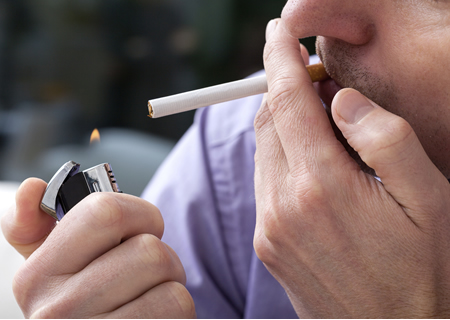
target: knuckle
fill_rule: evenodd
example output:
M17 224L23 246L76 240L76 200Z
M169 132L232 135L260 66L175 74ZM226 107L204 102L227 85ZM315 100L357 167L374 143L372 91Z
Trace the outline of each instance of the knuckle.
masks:
M374 152L381 153L391 161L389 154L397 156L403 154L406 156L408 155L408 150L412 151L410 142L414 139L415 135L413 130L407 121L400 117L394 117L385 125L378 136L378 138L374 140L375 145Z
M63 303L51 303L45 305L41 307L30 315L30 318L37 319L60 319L72 317L68 311L70 309Z
M396 116L395 115L388 123L385 130L387 138L388 137L392 137L393 142L400 142L406 139L411 136L412 133L413 135L413 130L412 128L406 120L400 117Z
M172 266L171 275L171 279L175 280L180 283L184 285L186 284L186 274L183 266L181 262L181 261L176 253L171 247L166 244L163 243L163 244L171 259L171 268Z
M263 59L265 62L272 61L276 62L279 58L283 56L285 43L280 40L272 38L271 40L267 42L264 48L263 53Z
M114 226L119 226L123 224L124 217L125 215L125 211L121 204L117 199L114 193L108 192L96 192L91 194L83 200L87 210L82 210L87 214L86 218L91 223L97 228L106 228Z
M400 135L406 136L410 134L412 130L412 128L406 120L401 117L398 116L394 116L390 121L390 127L393 132L397 132L401 134Z
M169 280L175 280L183 282L185 281L185 276L184 269L180 261L176 257L174 253L158 238L156 236L148 234L143 234L136 236L138 242L137 246L138 253L144 268L148 268L149 266L161 274L162 279Z
M272 244L279 244L279 239L278 235L284 228L285 219L282 217L285 212L285 208L282 209L277 206L271 206L271 207L264 209L263 213L264 217L262 221L262 227L264 238L268 240Z
M255 169L255 177L258 177L259 175L259 161L258 148L256 148L256 151L254 155Z
M155 219L154 223L157 223L163 230L164 228L164 220L161 213L160 209L154 205L150 203L145 200L141 199L142 200L146 202L146 204L150 205L150 210L152 213L153 218Z
M274 251L272 250L268 240L266 236L266 232L264 228L261 229L257 227L254 235L253 244L255 252L258 258L267 265L271 266L276 259L276 256Z
M283 113L284 110L289 106L293 104L297 97L294 93L295 93L298 87L298 81L293 77L285 75L286 76L280 76L276 79L272 81L269 91L268 96L268 107L271 113L275 116L279 113Z
M144 265L153 264L158 263L156 264L164 265L168 264L168 260L170 259L167 255L165 251L162 243L156 236L149 234L141 234L135 237L135 239L137 242L136 249L139 253L141 258L143 261Z
M29 263L27 262L21 266L14 276L12 284L12 290L17 302L21 309L26 311L30 309L34 299L35 301L36 288L40 286L41 281L38 273L34 269L29 267Z
M268 193L264 199L263 198L264 204L261 208L258 208L258 219L253 242L255 251L260 260L269 265L277 259L276 255L282 252L279 249L283 247L283 239L280 235L284 234L285 224L288 223L286 218L284 216L287 212L285 207L281 206L285 199L283 197L279 197L273 193Z
M288 180L284 183L290 187L284 187L279 191L274 191L271 193L267 193L262 206L258 212L258 221L254 239L254 246L256 253L261 260L267 264L276 263L279 255L283 252L287 252L292 249L292 240L302 241L298 234L305 234L312 233L318 219L321 219L321 215L327 215L329 198L327 195L327 190L321 182L319 178L312 174L304 174L301 180L297 179ZM290 189L287 193L282 191Z
M36 267L36 263L30 264L28 260L16 273L13 279L12 286L12 290L18 305L26 317L35 318L67 318L72 310L74 309L70 307L78 303L69 299L51 299L57 295L65 295L58 287L66 280L62 279L57 280L53 277L47 276L38 270L40 266Z
M178 282L172 281L165 284L171 297L174 301L173 305L178 307L177 314L184 318L196 318L195 305L192 297L188 291L185 286Z
M315 207L319 204L325 203L328 198L327 192L326 185L321 179L318 174L310 173L304 173L301 180L297 176L293 176L291 180L294 186L294 191L291 195L291 201L295 203L295 208L301 211L306 212Z
M274 50L275 50L273 45L271 44L274 42L267 42L265 46L264 45L263 55L263 59L265 62L271 60L269 59L273 56Z
M302 97L295 94L301 86L306 85L301 79L294 76L291 68L283 65L280 61L284 54L283 43L278 40L268 42L264 49L263 57L266 64L273 65L277 71L276 76L273 80L269 82L269 92L267 96L267 100L270 111L274 116L277 112L281 112L285 107L302 98Z
M31 299L30 294L31 294L30 285L33 282L29 280L29 275L23 274L25 273L20 269L15 275L13 279L12 286L12 290L16 300L20 308L25 311Z
M254 124L255 132L260 132L269 122L271 118L271 115L269 109L264 105L262 105L256 114L254 121Z
M128 200L132 200L126 202L126 206L122 205L122 210L128 214L135 215L138 213L142 216L145 216L145 219L148 219L147 225L150 226L150 233L155 235L156 237L161 238L163 234L164 230L164 221L161 213L159 209L155 206L149 202L143 199L132 196L134 198ZM131 197L128 194L124 196Z

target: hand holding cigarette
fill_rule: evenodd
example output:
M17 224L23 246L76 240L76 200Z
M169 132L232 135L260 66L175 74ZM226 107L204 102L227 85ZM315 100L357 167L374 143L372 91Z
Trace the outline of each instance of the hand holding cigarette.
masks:
M149 100L148 104L149 112L149 117L153 118L157 118L199 108L215 104L259 94L266 93L268 90L266 75L245 79L196 90L157 99ZM322 63L311 65L306 67L313 82L323 81L329 78Z

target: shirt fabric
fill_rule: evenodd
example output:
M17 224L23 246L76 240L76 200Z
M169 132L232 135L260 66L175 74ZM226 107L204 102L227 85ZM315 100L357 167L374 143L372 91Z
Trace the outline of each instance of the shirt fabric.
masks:
M162 239L178 253L187 275L187 288L190 292L196 305L197 317L202 318L297 318L285 291L271 275L257 257L253 248L253 239L256 217L254 186L253 180L254 170L255 136L253 125L255 115L261 104L262 95L234 101L198 110L193 125L177 145L144 192L142 197L153 203L161 210L165 223L165 232ZM318 63L318 56L313 56L310 63Z
M262 95L245 98L197 110L193 124L180 141L155 175L143 194L143 198L153 203L161 210L165 223L165 231L162 240L173 248L179 256L187 274L187 288L193 297L196 307L197 316L201 318L293 318L297 317L285 291L267 270L263 264L257 257L253 248L253 239L256 217L254 186L254 160L255 146L254 117L261 104Z

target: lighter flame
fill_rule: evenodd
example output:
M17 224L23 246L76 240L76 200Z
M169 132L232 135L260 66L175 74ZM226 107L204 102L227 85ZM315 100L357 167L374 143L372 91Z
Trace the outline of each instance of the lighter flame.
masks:
M97 142L100 142L100 136L99 132L97 128L95 128L92 133L90 139L90 144Z

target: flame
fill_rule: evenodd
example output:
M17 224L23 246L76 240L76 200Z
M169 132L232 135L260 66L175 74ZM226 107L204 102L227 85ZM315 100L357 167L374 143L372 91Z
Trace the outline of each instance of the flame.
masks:
M92 144L96 142L100 142L100 136L99 132L97 128L95 128L92 133L90 139L90 144Z

